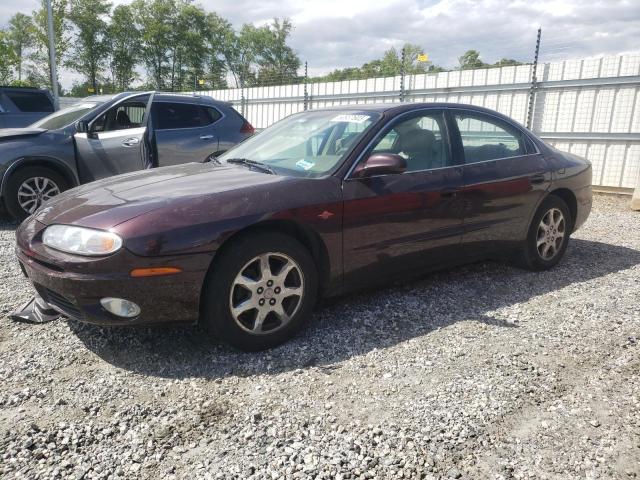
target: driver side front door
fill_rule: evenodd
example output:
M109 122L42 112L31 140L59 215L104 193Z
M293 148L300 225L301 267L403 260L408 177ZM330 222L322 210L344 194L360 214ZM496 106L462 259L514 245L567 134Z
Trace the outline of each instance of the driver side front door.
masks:
M398 154L407 160L407 171L401 174L391 174L360 178L349 176L343 181L344 209L343 225L344 279L346 285L355 285L387 283L390 277L413 274L443 264L454 262L460 255L460 246L463 230L463 208L458 194L463 185L462 166L457 164L451 151L444 111L425 109L400 117L378 135L373 147L364 154L363 159L372 153L385 152Z
M120 101L92 121L87 133L76 133L74 137L79 176L82 183L88 182L124 173L131 172L145 168L144 156L147 150L144 146L147 130L148 114L153 95L149 93L130 97Z

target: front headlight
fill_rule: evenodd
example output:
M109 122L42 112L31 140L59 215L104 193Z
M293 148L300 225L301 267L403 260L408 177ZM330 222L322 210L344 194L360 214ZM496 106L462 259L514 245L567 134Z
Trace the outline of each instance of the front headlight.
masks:
M87 228L65 225L53 225L46 228L43 235L43 243L50 247L64 252L81 255L96 256L111 254L119 250L122 246L122 239L115 233Z

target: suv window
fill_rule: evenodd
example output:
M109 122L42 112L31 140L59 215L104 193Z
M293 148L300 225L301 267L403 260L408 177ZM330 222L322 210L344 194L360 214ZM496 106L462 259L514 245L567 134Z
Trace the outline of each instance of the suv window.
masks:
M371 153L397 153L407 160L407 172L420 171L450 166L452 164L448 152L444 122L444 118L441 113L426 113L397 123L390 131L383 136L373 149Z
M497 119L493 119L477 113L455 114L456 122L461 136L465 157L465 164L524 155L526 154L526 148L522 133L506 125Z
M205 112L205 118L208 120L206 124L211 124L219 120L222 116L222 114L216 109L212 107L201 107Z
M153 107L156 112L157 129L173 129L196 128L212 124L220 118L221 114L216 109L193 104L183 103L156 102Z
M13 102L20 111L25 112L53 112L54 108L50 99L44 92L34 92L4 91L5 95Z
M148 97L139 97L122 103L115 107L110 109L99 117L93 124L93 130L96 132L104 132L127 129L138 128L142 125Z

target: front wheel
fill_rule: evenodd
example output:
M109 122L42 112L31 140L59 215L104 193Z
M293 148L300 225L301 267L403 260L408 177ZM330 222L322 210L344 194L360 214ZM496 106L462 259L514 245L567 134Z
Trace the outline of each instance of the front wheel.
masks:
M57 195L68 188L67 182L60 174L46 167L28 167L22 169L11 175L8 181L4 199L7 210L16 220L21 221L36 211L44 202Z
M573 222L569 209L563 199L552 194L544 200L536 212L529 229L527 238L520 254L518 263L525 268L536 271L546 270L551 268L559 262L564 254L568 245L570 234L572 230Z
M310 316L316 300L318 286L317 273L314 261L307 249L292 237L278 233L264 232L246 236L237 240L223 252L208 274L203 291L203 309L201 320L206 328L216 337L242 350L255 351L273 347L289 339L299 331Z

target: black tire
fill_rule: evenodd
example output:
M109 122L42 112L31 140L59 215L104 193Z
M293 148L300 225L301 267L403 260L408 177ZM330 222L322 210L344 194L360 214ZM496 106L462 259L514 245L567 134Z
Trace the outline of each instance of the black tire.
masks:
M518 255L517 262L521 267L534 271L542 271L554 267L562 258L568 245L573 226L573 220L569 208L562 198L551 194L545 198L537 210L530 225L526 241ZM545 237L546 233L541 226L542 219L548 220L551 211L561 213L564 220L562 228L558 226L552 230L556 232L562 231L562 237L558 238L558 233L551 232L549 237ZM539 246L538 239L545 242ZM551 256L551 249L555 249L555 253ZM545 256L545 248L549 249ZM555 213L556 219L560 217Z
M26 167L19 170L11 175L8 180L6 189L4 193L4 203L9 214L18 221L22 221L32 213L26 210L22 207L18 198L18 192L22 184L27 180L38 177L47 179L57 187L60 193L69 188L67 180L57 172L49 168L38 166Z
M316 266L312 257L307 249L292 237L276 232L259 232L238 238L224 250L217 259L207 275L203 289L201 323L209 333L236 348L246 351L257 351L273 347L286 341L295 335L309 319L317 298L318 284L318 276ZM278 265L282 266L284 261L292 260L289 264L295 265L297 269L286 275L283 281L277 280L268 287L266 282L267 274L260 276L260 261L252 262L255 258L268 254L270 263L269 272L278 271ZM259 333L253 333L248 330L256 328L258 309L265 311L271 309L264 303L273 301L291 314L290 319L285 322L274 312L268 313L262 327L266 331ZM246 300L257 302L262 301L264 306L247 310L236 320L232 312L232 306ZM293 296L282 300L273 298L274 292L280 294L277 287L281 284L283 297L285 287L290 288L289 282L302 293L301 297ZM261 278L260 283L252 284L251 290L235 283L237 277L241 272L253 279ZM259 296L259 288L263 289Z

